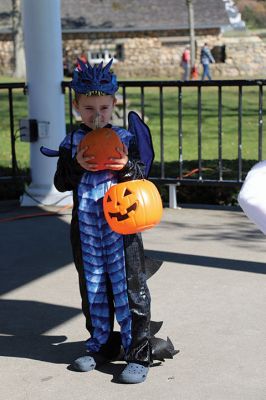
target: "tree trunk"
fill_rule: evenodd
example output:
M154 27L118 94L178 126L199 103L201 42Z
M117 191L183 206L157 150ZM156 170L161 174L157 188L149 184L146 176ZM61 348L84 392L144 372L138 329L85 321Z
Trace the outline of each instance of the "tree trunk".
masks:
M13 76L17 78L25 78L26 76L25 58L24 45L21 12L21 0L12 0L12 22L13 44L14 54L13 58L14 62Z
M192 69L195 65L195 38L194 19L194 12L193 1L191 0L186 0L188 11L188 19L190 35L190 45L191 63L191 67Z

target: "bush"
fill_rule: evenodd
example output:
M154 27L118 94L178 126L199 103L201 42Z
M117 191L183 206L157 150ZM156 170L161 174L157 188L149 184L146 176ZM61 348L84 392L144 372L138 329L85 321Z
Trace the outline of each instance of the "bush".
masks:
M10 168L6 168L0 167L0 178L2 178L0 182L0 200L18 200L24 192L25 185L30 183L30 173L29 169L24 169L19 171L17 177L12 177L12 171Z
M260 0L239 0L235 3L237 3L238 8L242 15L242 19L246 22L247 26L251 28L266 28L266 1L264 0L258 1Z

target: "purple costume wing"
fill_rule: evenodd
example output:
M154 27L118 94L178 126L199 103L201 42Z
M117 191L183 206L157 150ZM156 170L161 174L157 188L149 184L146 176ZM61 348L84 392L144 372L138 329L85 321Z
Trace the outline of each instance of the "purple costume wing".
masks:
M140 159L145 165L145 176L148 177L154 158L154 152L150 130L149 128L139 116L138 114L133 111L130 111L128 117L128 130L135 135L140 155Z

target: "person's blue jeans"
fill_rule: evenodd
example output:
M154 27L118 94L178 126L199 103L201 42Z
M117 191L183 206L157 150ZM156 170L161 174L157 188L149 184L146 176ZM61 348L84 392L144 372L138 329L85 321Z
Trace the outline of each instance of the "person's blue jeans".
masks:
M202 80L204 80L206 76L210 81L212 78L210 73L209 64L203 64L203 67Z
M183 62L182 64L184 71L183 75L183 79L184 81L188 81L190 78L190 67L189 63Z

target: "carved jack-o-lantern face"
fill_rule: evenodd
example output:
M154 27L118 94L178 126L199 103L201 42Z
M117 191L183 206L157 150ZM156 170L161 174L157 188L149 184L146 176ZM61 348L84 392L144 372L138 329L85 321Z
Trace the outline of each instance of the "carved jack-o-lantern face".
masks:
M137 180L120 183L111 187L105 195L103 200L105 218L113 231L122 234L129 234L143 231L151 228L155 225L158 224L162 216L162 203L160 195L155 185L149 181L142 179L144 180Z

